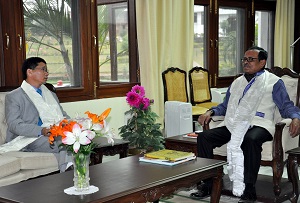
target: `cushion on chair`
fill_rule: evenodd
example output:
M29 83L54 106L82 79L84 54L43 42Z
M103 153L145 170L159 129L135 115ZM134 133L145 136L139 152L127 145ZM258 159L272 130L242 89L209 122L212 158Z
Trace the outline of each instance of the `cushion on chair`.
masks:
M0 155L0 178L13 174L19 171L21 168L20 160L18 158L7 156Z
M193 69L189 72L190 82L192 85L192 90L191 94L193 94L193 98L195 102L203 102L211 99L210 89L208 81L209 75L208 71L206 71L202 69Z
M205 112L209 109L204 107L198 106L192 106L192 115L200 115L205 113Z
M218 105L220 103L214 102L205 102L203 103L199 103L195 105L198 106L203 107L209 109L213 107Z

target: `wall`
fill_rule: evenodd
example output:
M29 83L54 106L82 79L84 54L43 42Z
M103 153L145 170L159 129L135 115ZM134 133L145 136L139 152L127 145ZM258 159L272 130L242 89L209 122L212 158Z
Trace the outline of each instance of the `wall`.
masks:
M118 128L125 124L125 117L124 115L125 111L129 110L129 106L126 102L126 98L124 97L114 97L116 98L99 99L83 101L72 102L62 103L61 104L64 109L68 114L71 117L76 117L76 115L78 115L84 117L87 115L83 114L87 111L90 111L91 113L100 114L105 110L110 107L111 109L110 115L107 119L108 122L110 127L114 132L117 137L119 137L119 132Z

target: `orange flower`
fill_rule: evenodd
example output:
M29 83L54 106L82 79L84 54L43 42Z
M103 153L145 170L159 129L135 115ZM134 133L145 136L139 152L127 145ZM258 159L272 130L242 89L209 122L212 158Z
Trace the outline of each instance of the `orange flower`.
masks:
M96 114L91 113L88 111L85 112L92 121L93 124L98 123L103 124L105 119L106 119L109 114L111 110L111 108L108 108L99 116Z
M53 144L55 137L61 136L63 140L63 138L65 138L64 132L67 131L72 132L73 126L73 125L77 123L76 121L69 121L66 119L65 119L61 121L58 126L56 125L51 126L50 129L50 135L48 139L49 143L52 144ZM81 128L81 125L80 126Z

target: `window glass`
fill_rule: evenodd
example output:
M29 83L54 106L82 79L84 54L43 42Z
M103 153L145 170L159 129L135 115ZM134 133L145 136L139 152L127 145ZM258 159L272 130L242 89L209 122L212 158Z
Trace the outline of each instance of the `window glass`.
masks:
M193 62L193 66L199 66L207 69L206 62L206 51L207 53L206 44L206 34L205 30L206 25L205 12L204 6L198 5L194 5L194 43Z
M267 68L271 68L273 65L273 55L271 52L273 44L274 34L274 28L273 24L274 19L273 12L271 11L256 11L255 14L255 45L256 45L263 48L267 51L269 52L268 60L266 66Z
M98 24L98 28L99 64L99 73L100 83L119 82L129 82L129 56L128 33L128 13L127 2L117 3L101 5L97 6Z
M245 18L245 9L239 8L234 8L232 7L228 8L219 8L219 31L218 36L219 42L216 42L219 49L219 77L230 76L234 76L241 72L241 58L244 53L244 44L245 38L244 40Z
M76 0L54 0L50 1L40 0L24 0L23 2L25 38L26 48L26 58L34 56L38 56L43 58L46 60L49 73L48 82L58 87L71 86L81 86L79 66L80 63L79 58L79 51L80 49L78 41L79 36L78 31L79 22L76 15L78 6Z

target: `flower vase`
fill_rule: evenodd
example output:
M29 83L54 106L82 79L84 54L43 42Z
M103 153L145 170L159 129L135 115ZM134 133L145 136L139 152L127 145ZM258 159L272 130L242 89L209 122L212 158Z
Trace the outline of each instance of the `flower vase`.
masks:
M73 158L74 174L74 180L73 178L75 190L78 192L89 190L89 179L90 181L89 172L90 154L76 153L78 154L73 154Z

